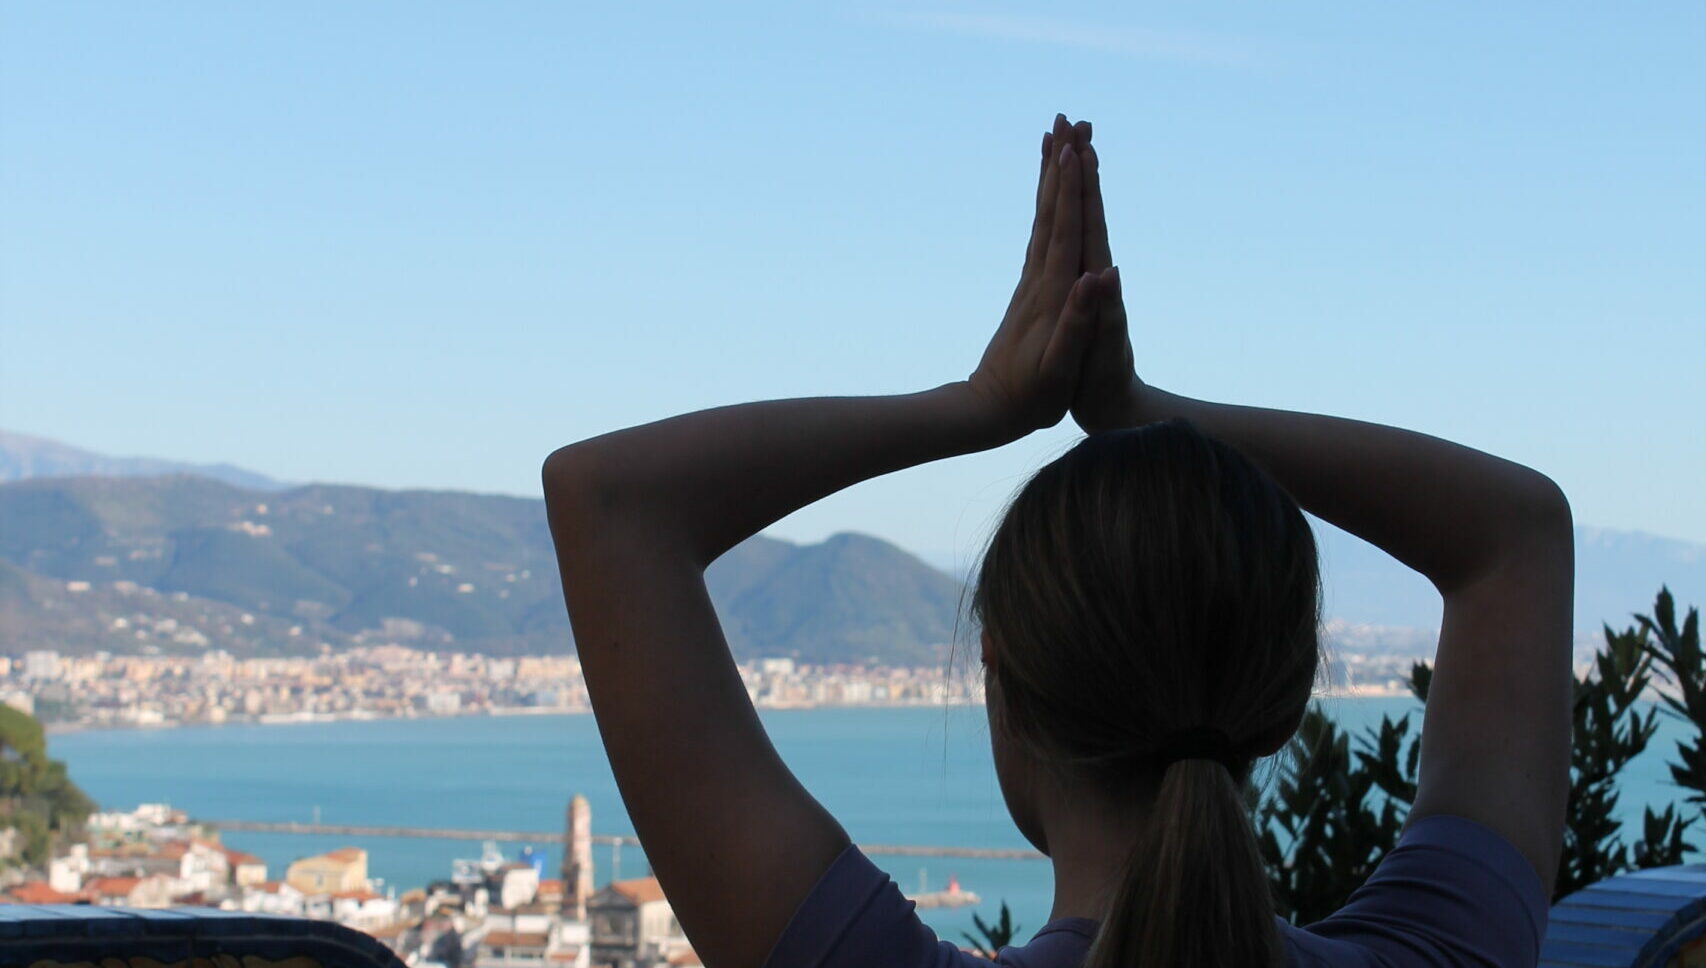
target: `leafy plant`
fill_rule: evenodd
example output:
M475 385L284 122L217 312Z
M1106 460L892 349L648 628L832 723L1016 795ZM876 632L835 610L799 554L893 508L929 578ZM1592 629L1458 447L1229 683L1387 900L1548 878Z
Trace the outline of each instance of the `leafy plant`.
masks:
M1001 903L999 916L993 925L987 924L974 912L973 917L974 925L980 937L975 937L969 933L962 933L976 955L993 960L1002 948L1011 945L1020 928L1012 923L1009 908L1004 899Z
M1652 659L1644 646L1645 633L1634 627L1618 632L1604 626L1605 645L1595 657L1594 668L1574 684L1571 796L1567 808L1564 847L1553 897L1562 897L1601 879L1638 866L1638 860L1652 866L1681 862L1682 832L1688 823L1669 810L1660 815L1645 811L1642 842L1626 847L1622 840L1622 823L1614 816L1619 798L1616 779L1627 763L1645 751L1657 727L1658 708L1651 706L1643 716L1634 706L1651 685Z
M1706 806L1706 660L1702 658L1697 610L1692 609L1679 629L1669 589L1660 591L1651 616L1635 615L1636 624L1620 632L1604 627L1605 642L1588 671L1573 682L1571 784L1555 898L1626 870L1678 864L1694 849L1683 837L1700 816L1686 816L1679 805L1644 810L1640 840L1625 844L1622 821L1616 817L1619 777L1626 765L1647 748L1658 727L1659 707L1640 708L1656 674L1676 694L1662 693L1664 711L1694 724L1694 739L1677 743L1680 762L1669 766L1677 783L1693 791L1688 801ZM1411 713L1397 719L1387 717L1360 738L1361 750L1348 757L1346 737L1319 712L1311 709L1283 764L1281 782L1258 810L1262 847L1280 914L1302 924L1331 912L1362 883L1395 841L1416 794L1421 737ZM1410 690L1425 706L1433 672L1428 663L1415 664L1409 682ZM1378 790L1378 809L1367 801Z
M1693 791L1687 799L1706 810L1706 656L1702 653L1698 609L1690 607L1682 628L1678 630L1673 599L1667 587L1660 590L1652 617L1636 615L1636 619L1647 638L1643 645L1658 665L1660 678L1676 693L1660 692L1668 714L1693 725L1693 743L1678 742L1676 751L1681 763L1669 765L1672 777L1680 785Z
M1351 889L1361 884L1396 841L1402 822L1402 812L1390 797L1375 810L1370 803L1375 774L1359 767L1350 750L1350 737L1317 707L1309 708L1283 762L1275 791L1260 807L1257 817L1258 845L1269 872L1277 913L1296 924L1307 924L1326 916L1343 904Z
M38 865L46 862L55 841L76 834L95 806L68 777L63 763L47 757L43 729L33 717L9 706L0 706L0 826L17 830L18 844L14 852L28 864Z

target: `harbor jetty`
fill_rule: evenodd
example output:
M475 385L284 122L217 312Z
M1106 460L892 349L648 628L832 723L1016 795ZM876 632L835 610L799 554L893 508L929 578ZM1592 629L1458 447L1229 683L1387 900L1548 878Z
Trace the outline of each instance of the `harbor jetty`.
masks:
M197 819L195 823L217 830L235 832L257 832L348 837L390 837L542 844L561 844L566 841L564 832L485 830L461 828L435 828L376 825L311 823L290 821L262 821L235 819ZM1040 860L1044 857L1038 851L1015 848L993 848L911 845L859 844L859 848L868 855L1017 860ZM590 838L595 846L640 847L638 839L630 835L594 835Z

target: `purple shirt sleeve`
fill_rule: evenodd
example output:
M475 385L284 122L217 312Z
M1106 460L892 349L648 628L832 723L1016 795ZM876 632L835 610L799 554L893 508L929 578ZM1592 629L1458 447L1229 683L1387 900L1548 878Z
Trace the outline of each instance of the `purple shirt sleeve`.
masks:
M848 846L832 864L797 911L765 962L765 968L870 968L877 965L898 968L967 968L988 963L959 952L955 946L939 940L915 913L915 903L905 899L895 882L854 846Z
M1507 839L1477 822L1451 815L1429 815L1410 824L1364 885L1354 892L1343 907L1322 921L1288 933L1299 965L1457 966L1468 965L1490 968L1529 968L1537 964L1549 913L1549 895L1531 864Z
M1533 868L1509 841L1484 826L1461 817L1435 814L1412 822L1366 883L1335 914L1303 929L1280 923L1291 965L1301 968L1457 968L1532 968L1537 962L1548 913L1548 895ZM765 968L988 968L989 964L938 938L919 918L894 881L851 845L833 862L795 914L767 959ZM1094 922L1064 918L1045 927L1030 944L1002 949L998 964L1020 968L1079 968L1094 932Z

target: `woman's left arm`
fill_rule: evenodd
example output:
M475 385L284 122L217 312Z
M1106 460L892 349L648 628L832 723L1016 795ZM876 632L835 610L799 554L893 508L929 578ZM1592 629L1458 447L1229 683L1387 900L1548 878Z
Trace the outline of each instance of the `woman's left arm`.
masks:
M849 840L840 825L798 784L765 735L727 647L704 584L704 568L730 547L792 511L861 480L928 461L994 447L1059 420L1071 402L1090 330L1093 282L1080 279L1082 181L1073 151L1054 153L1064 121L1057 118L1055 138L1045 138L1037 216L1020 284L1000 328L971 378L906 396L771 401L712 409L601 436L557 450L544 463L545 497L571 622L601 735L634 828L685 932L708 967L759 968L792 915Z

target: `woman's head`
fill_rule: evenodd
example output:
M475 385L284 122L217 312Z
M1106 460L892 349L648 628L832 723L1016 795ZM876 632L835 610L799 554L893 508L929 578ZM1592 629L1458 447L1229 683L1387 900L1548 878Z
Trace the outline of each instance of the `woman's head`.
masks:
M1032 840L1042 842L1029 775L1039 771L1149 812L1150 820L1104 925L1091 964L1116 963L1109 958L1160 957L1168 964L1221 964L1209 932L1245 934L1261 948L1228 947L1229 958L1271 952L1271 910L1241 789L1253 760L1282 748L1302 717L1318 667L1319 577L1314 537L1296 502L1252 461L1181 420L1089 437L1036 474L1015 498L991 542L976 582L971 606L983 629L990 716L1003 788L1016 820ZM1233 768L1193 758L1164 768L1156 759L1166 734L1189 727L1215 727L1232 742Z

